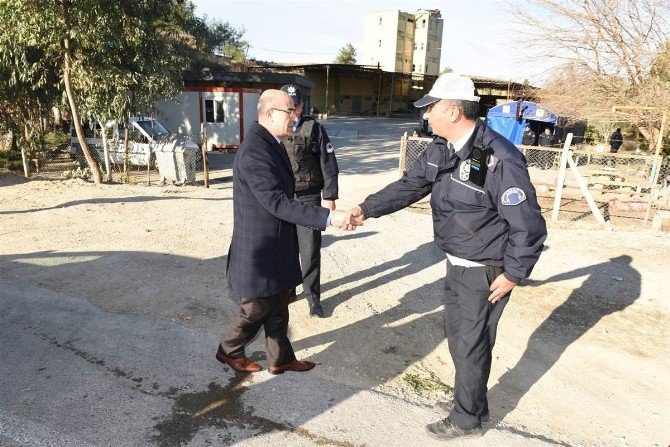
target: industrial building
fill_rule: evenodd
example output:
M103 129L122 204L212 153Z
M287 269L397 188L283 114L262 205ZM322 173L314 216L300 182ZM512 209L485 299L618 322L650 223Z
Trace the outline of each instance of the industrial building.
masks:
M419 11L415 14L396 10L383 11L366 13L364 17L364 46L360 63L390 72L411 73L421 75L438 76L440 68L440 57L442 44L443 22L439 10L431 10Z

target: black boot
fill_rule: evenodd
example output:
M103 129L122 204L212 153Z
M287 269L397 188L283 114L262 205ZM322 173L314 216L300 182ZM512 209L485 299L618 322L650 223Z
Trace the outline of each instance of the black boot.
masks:
M310 311L309 310L310 316L314 316L319 318L323 318L324 316L324 312L319 300L311 299L309 303Z
M426 427L427 432L432 436L436 438L445 440L449 439L469 437L482 435L481 424L479 424L475 427L469 429L460 427L453 423L448 417L442 420L428 425Z

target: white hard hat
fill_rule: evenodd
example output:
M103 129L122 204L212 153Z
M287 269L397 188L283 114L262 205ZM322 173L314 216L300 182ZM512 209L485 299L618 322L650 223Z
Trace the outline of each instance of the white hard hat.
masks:
M430 104L438 101L442 99L461 100L479 102L480 97L475 96L475 87L473 82L470 78L452 73L445 73L438 78L429 93L419 100L413 103L415 107L424 107Z

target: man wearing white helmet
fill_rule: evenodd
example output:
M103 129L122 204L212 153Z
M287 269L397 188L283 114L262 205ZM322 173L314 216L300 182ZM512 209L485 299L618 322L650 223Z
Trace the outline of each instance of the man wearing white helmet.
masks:
M542 251L546 233L546 227L522 153L511 143L479 120L479 99L471 79L450 72L439 77L428 95L413 104L417 107L426 107L424 114L436 136L400 180L367 197L364 202L350 211L351 218L361 224L365 218L382 216L400 210L430 194L436 244L447 254L447 268L444 297L446 334L455 369L454 404L449 417L426 426L430 434L440 439L451 439L481 434L481 423L489 420L487 386L498 321L515 285L529 276Z

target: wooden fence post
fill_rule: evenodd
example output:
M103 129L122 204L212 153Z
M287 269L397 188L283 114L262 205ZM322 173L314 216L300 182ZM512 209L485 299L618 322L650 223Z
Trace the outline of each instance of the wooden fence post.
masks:
M207 137L206 130L203 123L201 123L201 146L203 161L203 168L205 188L209 188L209 167L208 163L207 142Z
M406 164L407 148L408 134L406 131L401 138L400 149L400 153L399 166L400 176L401 178L405 170Z
M30 171L28 159L27 155L24 148L22 146L21 151L22 161L24 170L24 174L26 178L30 177Z

